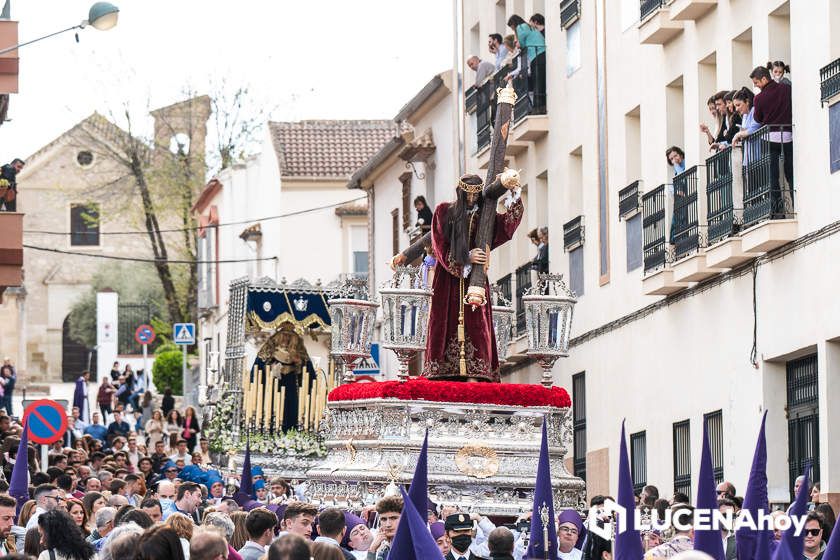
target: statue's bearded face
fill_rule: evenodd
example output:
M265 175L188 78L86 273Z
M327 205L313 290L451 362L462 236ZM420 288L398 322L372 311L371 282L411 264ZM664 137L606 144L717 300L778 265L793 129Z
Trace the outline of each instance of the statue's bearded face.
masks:
M468 193L466 194L467 206L471 207L476 204L476 203L478 199L478 193Z

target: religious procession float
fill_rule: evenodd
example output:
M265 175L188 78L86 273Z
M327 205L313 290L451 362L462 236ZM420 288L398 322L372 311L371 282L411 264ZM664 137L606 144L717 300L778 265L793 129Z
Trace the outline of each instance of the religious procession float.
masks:
M409 484L427 432L429 499L489 515L514 516L531 509L544 420L547 428L555 508L584 508L584 481L569 474L564 461L572 446L571 400L565 389L554 387L550 370L557 359L567 355L575 299L559 276L543 275L524 297L529 355L543 367L541 385L499 383L499 365L510 339L515 311L497 294L491 295L487 274L490 251L512 238L523 215L518 172L502 169L515 96L512 89L500 90L487 176L464 175L457 181L455 202L438 204L430 232L391 260L395 276L378 290L378 301L368 295L367 280L328 286L243 279L231 283L225 363L222 374L208 383L206 401L214 443L227 454L233 468L248 446L252 462L261 465L267 474L308 480L306 494L314 503L361 508ZM354 368L370 354L370 344L379 323L381 346L394 352L400 364L395 381L357 382ZM331 359L325 369L306 355L305 339L329 335ZM422 376L409 377L409 364L419 351L425 352ZM254 359L247 358L247 347L258 349Z

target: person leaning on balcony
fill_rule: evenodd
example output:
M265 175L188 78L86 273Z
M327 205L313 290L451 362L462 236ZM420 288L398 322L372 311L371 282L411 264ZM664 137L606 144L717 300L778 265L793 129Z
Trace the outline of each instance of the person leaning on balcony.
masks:
M774 208L774 213L782 212L777 204L781 193L779 182L779 158L783 159L784 174L792 193L794 186L793 167L792 107L791 86L773 81L770 71L765 67L759 66L754 69L750 75L754 85L762 91L754 97L754 119L765 126L770 126L769 138L771 187L771 196L775 199Z
M681 174L685 171L685 155L683 150L677 146L671 146L666 151L666 157L668 164L674 168L674 176Z
M498 71L502 66L508 54L508 49L504 42L502 35L498 33L493 33L488 36L488 49L495 57L495 70Z
M481 86L488 78L492 76L495 70L493 63L481 60L478 56L474 55L468 58L467 63L468 67L476 73L475 86Z
M16 158L11 162L0 167L0 180L5 180L8 184L0 188L0 211L5 210L5 211L16 212L16 197L17 193L16 176L22 170L25 165L24 159Z
M742 119L739 132L735 134L732 140L733 145L741 145L746 138L761 127L761 123L756 121L753 107L754 95L750 89L743 87L734 94L733 99L733 104L740 115ZM750 159L754 154L748 153L753 150L745 150L743 158L743 165L746 166Z
M507 24L515 33L521 48L526 51L529 65L529 92L533 92L533 109L530 114L540 114L545 112L546 94L546 76L545 39L541 32L530 25L521 17L515 14L508 19Z
M727 129L727 112L726 110L725 95L729 92L725 91L720 91L712 97L717 115L717 134L713 136L708 126L704 124L699 125L701 132L705 133L710 146L716 143L723 141L725 137Z
M529 24L533 28L540 32L545 37L545 19L543 15L539 13L535 13L529 20Z

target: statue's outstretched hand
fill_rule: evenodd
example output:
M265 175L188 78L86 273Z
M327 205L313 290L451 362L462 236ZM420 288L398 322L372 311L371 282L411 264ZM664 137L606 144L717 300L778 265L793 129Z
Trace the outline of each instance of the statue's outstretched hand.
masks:
M391 258L389 265L392 270L395 270L397 266L401 266L405 264L407 259L403 253L400 253Z

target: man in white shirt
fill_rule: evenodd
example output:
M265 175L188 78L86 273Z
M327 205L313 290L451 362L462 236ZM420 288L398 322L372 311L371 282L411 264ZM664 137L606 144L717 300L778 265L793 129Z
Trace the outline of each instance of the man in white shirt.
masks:
M503 38L501 34L495 33L489 35L488 48L491 53L495 55L495 68L498 72L508 54L508 49L503 43Z
M56 486L49 484L43 484L34 489L33 497L36 503L36 507L26 526L26 530L38 527L37 522L38 517L42 514L57 508L63 504L65 500Z
M183 460L185 466L192 464L192 459L190 454L187 449L187 442L182 439L177 441L177 452L170 456L169 458L173 463L177 463L178 460Z

